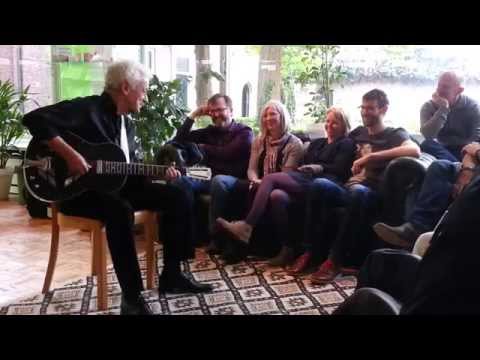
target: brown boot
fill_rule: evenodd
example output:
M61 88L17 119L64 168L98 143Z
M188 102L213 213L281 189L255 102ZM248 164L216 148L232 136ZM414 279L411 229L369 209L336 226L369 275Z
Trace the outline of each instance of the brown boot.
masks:
M229 222L222 218L217 218L217 223L237 240L238 240L246 244L248 244L253 230L252 226L244 221L235 221Z

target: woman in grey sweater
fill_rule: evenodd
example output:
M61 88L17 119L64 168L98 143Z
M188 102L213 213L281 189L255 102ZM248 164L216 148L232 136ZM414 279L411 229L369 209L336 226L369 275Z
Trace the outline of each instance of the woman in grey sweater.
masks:
M251 203L262 183L264 176L272 173L296 170L303 157L303 146L301 140L289 132L290 116L285 106L280 102L271 100L264 107L261 113L261 132L255 139L252 145L247 175L249 180L242 180L232 176L224 175L216 175L212 181L211 200L216 206L210 206L211 211L210 215L212 219L223 218L237 218L242 216L239 210L246 203ZM231 263L239 261L237 254L227 254L227 262ZM211 229L213 239L217 239L216 229ZM267 197L265 207L269 203ZM212 209L216 209L216 213L213 213ZM273 203L272 209L276 207ZM232 206L234 204L239 206ZM258 217L262 215L264 211Z

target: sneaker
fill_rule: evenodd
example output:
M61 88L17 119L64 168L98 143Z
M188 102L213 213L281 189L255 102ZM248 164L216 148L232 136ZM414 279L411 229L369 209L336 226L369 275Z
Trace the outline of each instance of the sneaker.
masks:
M413 224L407 222L399 226L390 226L384 223L378 223L373 226L375 233L384 241L392 245L407 249L411 248L420 234L422 233L416 229Z
M315 273L311 275L311 280L312 284L317 285L322 285L327 283L333 280L340 272L340 268L333 263L330 259L328 259L321 264L319 268Z

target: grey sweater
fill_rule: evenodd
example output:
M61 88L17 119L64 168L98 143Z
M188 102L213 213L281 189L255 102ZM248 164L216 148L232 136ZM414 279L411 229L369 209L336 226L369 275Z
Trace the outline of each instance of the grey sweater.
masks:
M450 109L440 107L431 100L427 102L422 106L420 115L421 119L421 133L427 139L436 139L445 146L454 148L461 147L473 141L478 141L480 138L480 112L477 102L470 98L461 94L458 100Z
M296 170L303 158L303 146L301 140L292 134L288 142L282 151L283 155L281 166L281 171ZM253 181L259 179L258 166L260 155L264 150L264 138L260 135L254 139L251 150L248 171L248 179Z

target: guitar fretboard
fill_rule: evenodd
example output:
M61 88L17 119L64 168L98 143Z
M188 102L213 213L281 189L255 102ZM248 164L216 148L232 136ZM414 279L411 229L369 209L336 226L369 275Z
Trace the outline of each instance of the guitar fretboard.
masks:
M123 162L105 161L101 160L96 162L96 173L108 175L108 174L117 175L135 175L154 176L163 177L165 173L168 166L158 165L153 165L137 163L127 163ZM179 170L182 172L182 169L176 168Z

